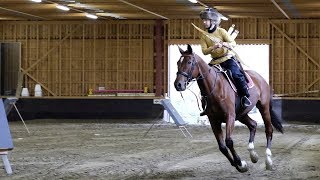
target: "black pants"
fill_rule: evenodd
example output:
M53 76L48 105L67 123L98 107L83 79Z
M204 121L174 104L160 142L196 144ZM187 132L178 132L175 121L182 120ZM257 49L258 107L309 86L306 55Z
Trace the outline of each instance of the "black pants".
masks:
M235 82L235 85L237 89L239 96L245 96L249 97L250 95L249 96L246 80L244 74L242 73L240 68L235 59L232 57L233 58L227 60L219 64L224 68L229 70L232 72L232 76Z

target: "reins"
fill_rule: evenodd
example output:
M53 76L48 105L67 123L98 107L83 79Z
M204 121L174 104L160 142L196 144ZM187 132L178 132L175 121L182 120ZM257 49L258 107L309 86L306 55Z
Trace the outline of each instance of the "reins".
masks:
M196 63L195 63L198 67L200 76L199 75L196 79L197 81L199 77L203 77L201 78L203 79L205 79L209 76L204 74L210 74L212 69L213 68L209 68L208 72L204 73L202 71L200 67L198 62L194 56L194 54L192 55L195 62L196 60ZM213 86L211 92L204 97L212 96L211 95L213 94L216 84L218 76L218 73L221 71L217 71L213 69L213 70L215 73L216 74Z
M194 71L195 66L197 63L197 61L193 60L195 59L194 55L181 55L180 59L180 61L182 57L188 57L188 56L192 58L192 63L191 70L187 73L183 71L179 71L178 69L177 75L181 75L187 78L187 81L185 82L188 87L185 89L188 89L196 98L199 110L201 111L200 106L197 95L191 90L188 88L192 86L188 84L189 82L198 80L199 79L203 77L199 76L197 78L193 78L192 75L193 69ZM181 98L185 101L185 100L181 92L180 93Z

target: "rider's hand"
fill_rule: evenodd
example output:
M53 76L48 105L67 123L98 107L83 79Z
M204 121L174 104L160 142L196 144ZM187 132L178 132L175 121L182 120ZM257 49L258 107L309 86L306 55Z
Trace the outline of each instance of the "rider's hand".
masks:
M213 45L212 48L214 50L218 49L216 48L221 48L222 46L222 44L221 43L217 43Z
M229 43L228 42L224 42L223 41L222 46L229 47Z

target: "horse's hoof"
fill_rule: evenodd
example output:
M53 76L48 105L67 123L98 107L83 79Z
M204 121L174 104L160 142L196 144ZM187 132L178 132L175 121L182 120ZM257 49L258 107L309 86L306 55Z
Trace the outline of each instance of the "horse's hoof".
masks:
M272 160L270 156L267 156L266 161L266 170L272 170L273 165Z
M259 158L258 154L254 151L250 151L250 156L251 160L253 163L257 163Z
M237 164L236 168L239 172L243 173L248 171L248 167L246 161L241 161L241 166L238 166Z

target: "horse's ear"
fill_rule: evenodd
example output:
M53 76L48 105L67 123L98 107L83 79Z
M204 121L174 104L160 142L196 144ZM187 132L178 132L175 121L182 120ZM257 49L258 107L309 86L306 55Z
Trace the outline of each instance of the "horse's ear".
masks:
M179 47L181 46L178 46L180 53L183 54L185 52Z
M193 52L192 48L188 43L187 48L187 52L190 54L194 53Z

